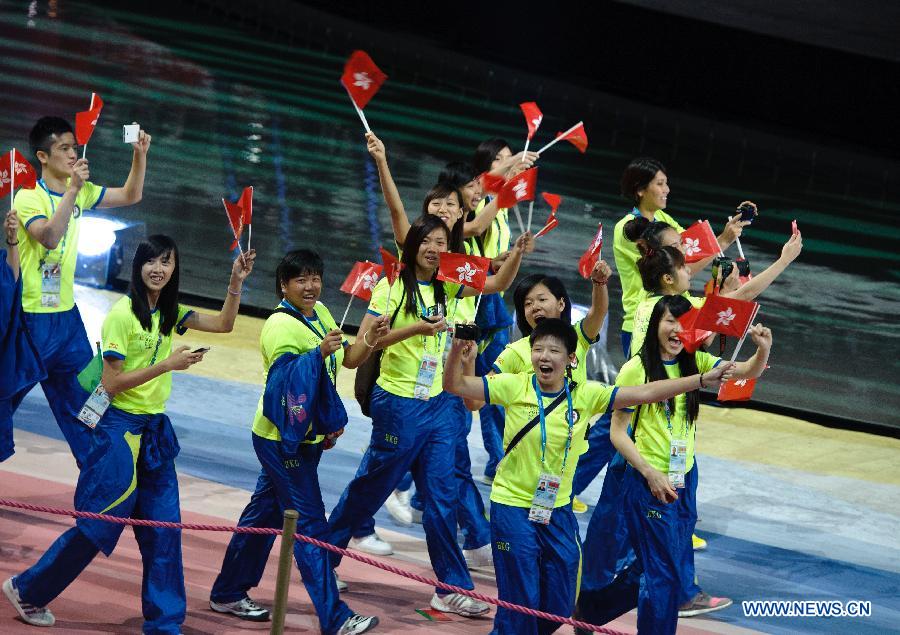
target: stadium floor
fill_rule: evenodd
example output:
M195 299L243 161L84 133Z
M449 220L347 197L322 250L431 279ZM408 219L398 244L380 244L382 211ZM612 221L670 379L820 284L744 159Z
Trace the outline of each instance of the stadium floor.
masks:
M709 549L697 554L697 571L705 591L735 598L735 606L708 617L680 621L679 633L745 633L896 632L900 621L900 547L896 537L900 510L900 475L895 468L900 440L826 428L804 421L745 409L733 410L704 406L698 431L699 462L703 472L698 493L700 520L697 532L709 540ZM168 409L182 446L178 466L185 522L233 524L247 501L260 469L249 441L249 426L259 394L263 374L257 348L261 320L240 316L233 334L212 337L189 332L183 342L212 347L205 360L188 373L176 373ZM52 605L58 621L54 633L137 631L140 627L140 558L130 531L126 531L116 552L108 559L101 557ZM39 389L27 396L16 418L17 455L0 465L0 497L69 508L77 471ZM438 624L426 621L414 609L427 606L431 589L349 560L340 570L352 589L342 597L358 612L379 614L383 621L377 632L490 632L490 621L455 620ZM232 633L266 631L269 626L233 620L209 612L206 602L228 535L184 532L184 555L189 608L184 633ZM4 578L31 564L72 521L66 518L0 508L0 575ZM356 468L369 437L369 425L350 396L353 374L345 371L338 383L352 420L338 446L324 455L320 470L326 509L331 509ZM741 600L870 600L873 614L866 618L748 618L742 613ZM415 572L431 576L421 526L398 528L383 510L375 516L380 535L394 545L395 555L388 558ZM291 632L316 632L315 617L297 574L293 576L286 628ZM102 317L116 294L78 287L75 292L92 341L97 338ZM35 632L16 620L11 606L0 601L0 632ZM469 441L476 481L485 460L477 417ZM276 568L273 556L255 600L270 604ZM474 573L476 588L483 593L496 593L490 569ZM602 475L585 491L584 501L592 505L599 495ZM635 620L633 612L610 626L633 633ZM583 533L592 510L578 517Z

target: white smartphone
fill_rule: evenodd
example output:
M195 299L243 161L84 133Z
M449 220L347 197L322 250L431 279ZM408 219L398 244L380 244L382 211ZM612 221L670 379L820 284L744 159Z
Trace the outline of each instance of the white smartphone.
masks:
M127 125L123 125L123 143L135 143L139 141L140 125L138 124L131 124Z

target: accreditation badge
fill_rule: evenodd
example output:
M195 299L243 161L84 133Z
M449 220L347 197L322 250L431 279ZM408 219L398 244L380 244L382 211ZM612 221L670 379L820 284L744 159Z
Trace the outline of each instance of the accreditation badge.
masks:
M55 308L60 306L61 272L61 267L59 262L54 263L43 263L40 268L41 274L41 307Z
M556 502L561 480L560 476L544 473L542 473L539 477L532 503L527 520L548 526Z
M111 401L109 395L101 384L98 384L85 403L78 415L78 419L88 427L92 429L97 425L109 406Z
M673 488L685 488L685 479L687 452L687 441L684 439L676 439L671 439L668 476L669 481Z
M434 382L438 363L438 359L435 354L426 352L423 356L416 379L414 390L414 398L421 400L428 400L430 397L431 388Z

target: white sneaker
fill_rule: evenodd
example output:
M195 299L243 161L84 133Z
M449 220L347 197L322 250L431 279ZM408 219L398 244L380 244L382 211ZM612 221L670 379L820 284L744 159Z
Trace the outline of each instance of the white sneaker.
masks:
M15 585L15 578L11 577L4 582L2 586L2 590L23 621L31 625L45 627L52 627L55 623L55 618L50 610L44 607L37 607L22 601Z
M269 611L259 605L249 597L245 597L240 600L229 603L218 603L210 600L209 605L212 610L219 613L228 613L249 621L263 622L269 620Z
M488 604L458 593L452 593L442 596L435 593L430 602L431 607L442 612L455 613L465 617L474 617L482 615L488 612L491 608Z
M413 524L413 510L410 505L410 501L411 495L409 490L402 492L398 490L394 490L385 502L384 506L397 524L401 526L408 527Z
M492 546L488 544L471 550L463 550L465 561L468 569L493 566Z
M365 616L357 614L352 614L345 622L338 631L338 635L357 635L368 631L378 625L379 619L374 616Z
M385 556L393 554L392 546L387 542L381 539L375 532L369 535L361 538L352 538L349 544L349 547L372 555Z
M348 584L340 579L335 571L333 571L335 580L336 586L339 592L343 592L348 590Z
M415 508L410 507L412 519L412 522L418 524L423 524L423 512Z

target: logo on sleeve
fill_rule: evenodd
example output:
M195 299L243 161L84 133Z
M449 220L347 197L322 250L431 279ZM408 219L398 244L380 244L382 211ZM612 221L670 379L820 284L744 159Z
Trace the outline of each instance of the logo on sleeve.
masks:
M76 204L73 207L73 218L79 218L82 214L82 210L80 206Z

